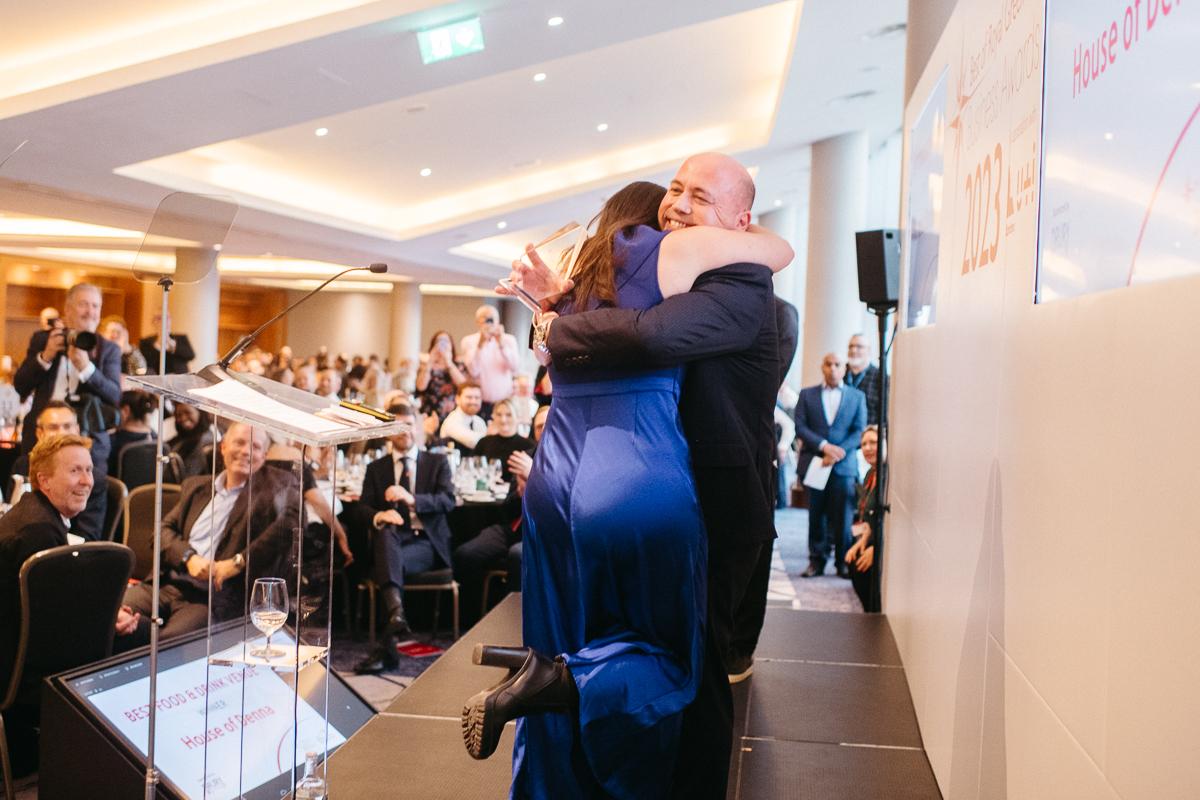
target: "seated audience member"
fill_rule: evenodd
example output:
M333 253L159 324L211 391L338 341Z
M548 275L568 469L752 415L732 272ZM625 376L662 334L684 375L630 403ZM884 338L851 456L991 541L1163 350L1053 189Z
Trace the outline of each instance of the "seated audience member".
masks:
M440 428L439 434L442 439L452 440L464 455L471 455L480 439L487 433L487 423L479 415L482 405L482 395L478 384L467 382L459 386L457 397L457 407L447 415Z
M128 390L122 393L120 405L121 423L112 439L112 448L109 456L108 473L120 477L119 468L119 454L124 446L135 443L155 440L155 434L151 427L150 418L159 403L154 395L142 390Z
M147 364L145 358L139 349L134 347L130 340L128 328L123 318L115 315L110 315L101 321L98 331L100 335L117 345L121 353L121 372L122 376L133 375L145 375L147 371ZM123 388L126 383L122 380Z
M3 441L12 441L15 436L15 427L19 417L24 413L20 396L12 384L14 370L11 364L4 366L0 366L0 417L3 421L3 427L7 428L12 425L13 430L2 437Z
M870 468L860 489L852 533L856 541L847 551L845 559L850 568L850 575L854 589L866 612L875 613L881 611L875 550L873 543L879 520L876 503L878 447L878 426L870 425L865 428L861 438L861 451Z
M507 482L512 482L513 476L507 464L510 455L517 451L532 453L535 448L535 443L532 439L518 435L517 428L518 423L513 403L509 400L502 400L494 404L492 421L489 429L495 430L478 440L474 450L474 455L501 461L503 478Z
M415 380L415 394L420 400L419 413L423 415L436 415L440 422L455 409L457 388L467 382L466 367L459 361L451 335L447 331L439 330L432 336L428 353L421 354Z
M540 405L538 401L534 396L534 381L528 373L519 373L513 379L513 393L511 398L517 419L518 425L531 426L533 417Z
M267 373L267 377L278 382L289 385L293 382L294 374L292 364L293 355L292 350L289 346L284 345L275 355L272 360L270 368Z
M506 458L505 469L512 477L514 487L505 504L506 521L489 526L454 550L454 570L456 579L460 585L461 601L460 606L464 626L471 625L480 606L484 575L490 570L503 566L507 569L506 586L509 591L520 591L520 582L522 550L522 499L533 462L531 451L517 449ZM542 406L533 418L533 434L535 442L540 442L550 406ZM497 403L497 414L502 405Z
M543 365L539 367L534 383L533 394L539 405L545 406L550 404L552 400L552 382L547 367Z
M174 417L176 435L165 443L170 451L178 454L183 463L183 473L179 479L200 475L210 475L213 439L211 415L188 404L176 403Z
M326 369L320 371L317 376L316 395L332 400L336 400L339 398L343 382L343 373L335 369Z
M416 419L412 406L400 405L387 409L404 428L391 438L392 452L367 466L360 502L360 512L372 535L372 578L381 591L386 623L384 635L378 647L354 668L359 673L376 673L398 666L397 647L399 640L411 633L404 611L402 592L406 575L451 566L451 533L446 515L456 506L450 467L445 455L418 450L415 437Z
M93 453L92 488L85 509L74 520L71 532L87 540L98 540L101 535L107 502L106 490L107 460L97 462ZM34 429L37 443L66 435L79 436L80 430L75 410L65 402L51 399L38 416ZM23 454L13 463L12 474L30 476L30 454ZM94 441L90 446L94 448Z
M70 522L85 508L93 482L89 439L71 433L42 439L29 455L30 471L34 490L23 495L18 503L0 519L0 687L7 689L14 665L20 628L19 572L25 561L39 551L66 544ZM15 775L20 776L35 770L37 761L40 674L30 670L23 675L15 706L4 712L5 730ZM63 630L61 636L71 637L71 630Z
M167 374L186 374L189 370L189 364L195 354L186 334L170 331L170 317L167 321L168 335L166 345L165 365ZM139 341L138 346L150 374L158 374L160 356L159 333L162 315L155 313L152 323L152 333Z
M307 526L322 525L332 533L332 538L342 557L342 566L349 566L354 560L345 531L337 517L342 510L340 501L335 497L331 508L329 485L321 486L317 473L321 466L321 460L331 462L335 448L314 448L309 451L310 458L305 461L301 470L303 496L305 503ZM267 453L266 464L284 471L292 472L302 452L295 443L276 442L272 444ZM313 556L306 549L304 558L307 563ZM331 470L325 469L322 473L327 476L332 475Z
M225 620L243 615L245 586L258 576L277 574L292 545L291 526L300 497L292 474L264 465L267 435L243 423L234 423L219 442L223 468L214 481L206 474L183 481L179 502L162 520L162 570L160 584L160 614L166 620L160 634L172 636L203 628L207 622L209 576L211 571L215 593L211 601L214 620ZM147 581L128 588L119 626L133 616L139 620L135 636L119 636L117 647L123 650L148 642L151 601L151 585ZM245 490L253 475L252 492ZM247 542L247 527L253 540Z
M317 386L316 371L313 367L307 365L295 370L292 382L293 387L305 392L314 392Z

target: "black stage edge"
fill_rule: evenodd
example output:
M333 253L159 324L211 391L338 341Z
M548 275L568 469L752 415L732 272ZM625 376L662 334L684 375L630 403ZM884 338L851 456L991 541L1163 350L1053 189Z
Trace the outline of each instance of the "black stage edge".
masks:
M506 673L505 669L474 666L471 659L475 644L519 645L522 641L520 594L510 594L406 689L389 708L372 719L331 756L327 773L330 797L339 800L373 800L384 797L409 797L424 800L471 800L475 798L506 798L510 783L514 723L507 725L494 756L479 762L467 755L461 733L461 710L467 698L496 684Z

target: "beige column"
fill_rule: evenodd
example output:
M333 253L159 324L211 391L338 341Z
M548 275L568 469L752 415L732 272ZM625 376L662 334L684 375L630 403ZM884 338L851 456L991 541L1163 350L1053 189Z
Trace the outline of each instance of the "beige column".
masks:
M817 142L812 147L807 263L800 370L802 386L811 386L821 381L820 362L824 354L831 351L844 354L849 337L860 329L863 307L858 298L855 232L864 228L866 217L868 160L867 137L864 132L853 132Z
M391 318L389 340L389 365L394 371L402 358L415 358L425 350L421 341L422 300L418 284L413 282L398 282L393 284L391 295Z
M796 307L799 315L799 333L796 353L785 382L798 389L802 353L805 303L804 298L806 281L807 235L795 205L788 204L768 213L761 214L757 223L788 241L796 254L792 264L774 276L774 287L776 296Z
M208 271L198 283L174 283L169 295L169 307L172 331L186 334L195 352L191 367L194 371L214 362L219 358L218 348L220 292L220 279L217 267L218 254L214 249L178 248L176 254L177 275L196 275ZM157 287L153 286L153 301L142 313L151 317L161 310L161 297ZM152 330L152 318L147 327L146 331Z

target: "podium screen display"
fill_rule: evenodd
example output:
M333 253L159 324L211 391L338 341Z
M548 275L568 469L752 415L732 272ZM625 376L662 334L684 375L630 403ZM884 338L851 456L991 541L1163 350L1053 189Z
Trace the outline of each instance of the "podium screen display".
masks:
M256 667L208 665L205 639L201 638L160 648L155 762L160 771L186 798L278 798L291 787L291 761L294 752L301 773L306 751L326 751L326 729L319 710L324 706L324 667L317 661L299 672L300 692L296 700L291 689L295 674ZM64 685L140 755L145 756L148 725L148 655L143 654L72 678ZM337 678L329 682L328 751L332 752L371 718L374 711ZM213 634L213 649L237 646L242 629L240 623ZM285 630L277 632L272 642L286 646L294 642ZM293 748L293 720L299 744Z

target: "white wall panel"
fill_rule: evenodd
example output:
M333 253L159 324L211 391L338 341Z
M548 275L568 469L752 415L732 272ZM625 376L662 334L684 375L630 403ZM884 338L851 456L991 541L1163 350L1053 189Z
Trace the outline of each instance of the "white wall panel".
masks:
M1200 306L1200 279L1190 277L1038 305L1032 303L1037 243L1037 170L1039 166L1043 3L960 0L907 107L905 129L909 131L941 71L948 69L947 140L936 323L901 333L894 348L892 386L891 489L884 601L902 654L929 759L947 800L986 798L1190 799L1200 797L1200 680L1200 590L1194 573L1200 560L1200 523L1193 509L1200 469L1200 435L1186 415L1200 406L1200 376L1184 324ZM966 178L986 180L985 163L993 172L987 208L972 204ZM975 236L984 216L990 216L983 238Z

